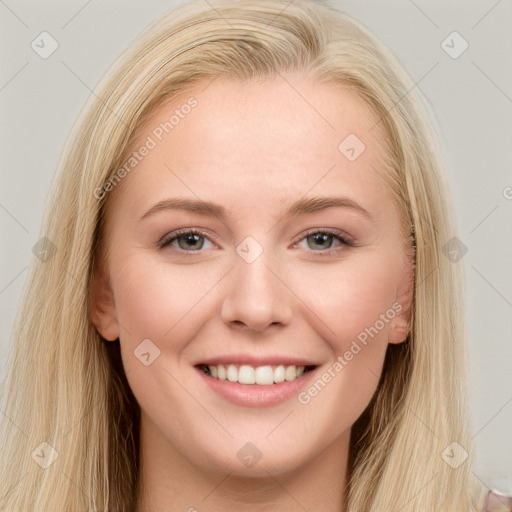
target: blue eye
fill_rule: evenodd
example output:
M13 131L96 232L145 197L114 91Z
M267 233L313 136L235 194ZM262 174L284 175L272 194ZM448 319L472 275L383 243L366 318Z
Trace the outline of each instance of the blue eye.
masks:
M314 250L323 249L328 249L332 247L335 237L333 234L320 232L310 235L305 238L308 242L308 246ZM312 238L313 244L317 246L313 248L309 242ZM325 247L326 242L328 245L328 247Z
M295 242L294 247L298 247L300 242L306 241L308 248L315 252L320 253L320 255L329 254L338 250L332 246L338 242L338 246L353 246L353 243L336 230L331 231L329 230L316 230L308 233L296 243Z
M184 228L170 233L162 238L158 243L158 247L162 249L168 246L175 252L179 254L188 253L199 253L203 249L213 248L213 244L209 238L207 232L192 228ZM307 249L321 255L327 255L338 251L340 246L355 246L352 241L343 236L342 232L335 230L312 230L292 246L298 248L300 242L307 241ZM338 246L336 249L336 241Z
M177 250L187 252L197 252L204 248L206 240L211 243L203 232L190 228L176 231L165 237L158 243L159 248L163 248L167 246L172 246L176 249L175 243L176 241L178 246Z

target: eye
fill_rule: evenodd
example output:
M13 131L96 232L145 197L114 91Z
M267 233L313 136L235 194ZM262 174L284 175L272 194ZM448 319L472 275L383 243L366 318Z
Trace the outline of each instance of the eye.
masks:
M207 237L205 232L195 229L188 228L175 231L166 235L158 242L158 247L163 248L170 246L177 252L198 252L205 247L205 243L213 244Z
M162 249L168 247L178 254L199 252L203 249L212 248L214 243L209 239L209 234L201 230L193 228L183 228L165 235L158 243L158 247ZM355 245L342 231L322 229L323 230L312 230L304 236L297 242L293 244L293 247L300 247L300 243L306 242L307 248L321 255L326 255L338 251L341 246L353 246ZM207 244L210 244L209 248Z
M317 230L308 232L304 237L294 244L294 247L298 247L301 242L305 241L308 248L316 252L319 252L323 254L328 253L335 252L339 249L332 248L337 244L339 246L353 246L354 244L345 236L343 236L342 232L335 230Z

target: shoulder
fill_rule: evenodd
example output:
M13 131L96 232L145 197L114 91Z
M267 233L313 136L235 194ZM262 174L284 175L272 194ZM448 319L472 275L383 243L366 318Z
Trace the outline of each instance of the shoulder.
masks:
M512 495L501 493L503 492L493 489L487 488L483 494L483 498L477 510L480 512L512 512Z

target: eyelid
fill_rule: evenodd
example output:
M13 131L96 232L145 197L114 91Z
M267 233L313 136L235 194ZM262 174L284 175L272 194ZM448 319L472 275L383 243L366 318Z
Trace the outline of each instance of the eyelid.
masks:
M177 229L161 237L157 243L158 247L163 249L173 241L181 236L189 234L195 234L216 242L221 237L202 228L188 227ZM331 235L339 239L341 244L350 247L357 245L352 237L343 231L335 228L316 228L311 228L299 235L292 244L292 247L297 247L297 244L311 235L321 233ZM339 250L335 248L320 251L310 251L320 255L322 254L326 255ZM197 254L204 251L187 251L174 249L177 254Z
M323 233L335 236L339 238L342 242L349 246L355 246L355 240L349 235L345 232L335 228L311 228L300 234L292 244L294 246L299 242L313 234L319 233ZM316 252L322 252L326 253L330 250L324 251L313 251Z
M204 237L216 242L220 237L202 228L187 227L185 228L179 228L164 235L158 240L157 245L158 247L162 248L168 244L172 240L184 235L189 234L196 234ZM193 251L182 251L185 252L195 252Z

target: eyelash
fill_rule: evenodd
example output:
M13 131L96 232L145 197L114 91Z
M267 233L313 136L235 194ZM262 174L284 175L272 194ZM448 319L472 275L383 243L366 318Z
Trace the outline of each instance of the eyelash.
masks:
M161 238L157 245L161 249L172 246L170 245L179 238L185 235L197 235L208 239L211 237L215 241L217 237L212 236L204 231L194 228L182 228L168 234ZM317 234L321 234L330 235L337 239L343 246L352 247L356 245L353 241L349 239L340 231L333 229L312 229L307 232L299 239L293 243L293 247L296 247L298 243L312 235ZM321 257L328 256L339 251L339 248L330 249L324 250L309 250ZM201 249L194 251L186 251L179 249L172 248L172 251L179 256L190 257L189 253L198 253L202 252Z

